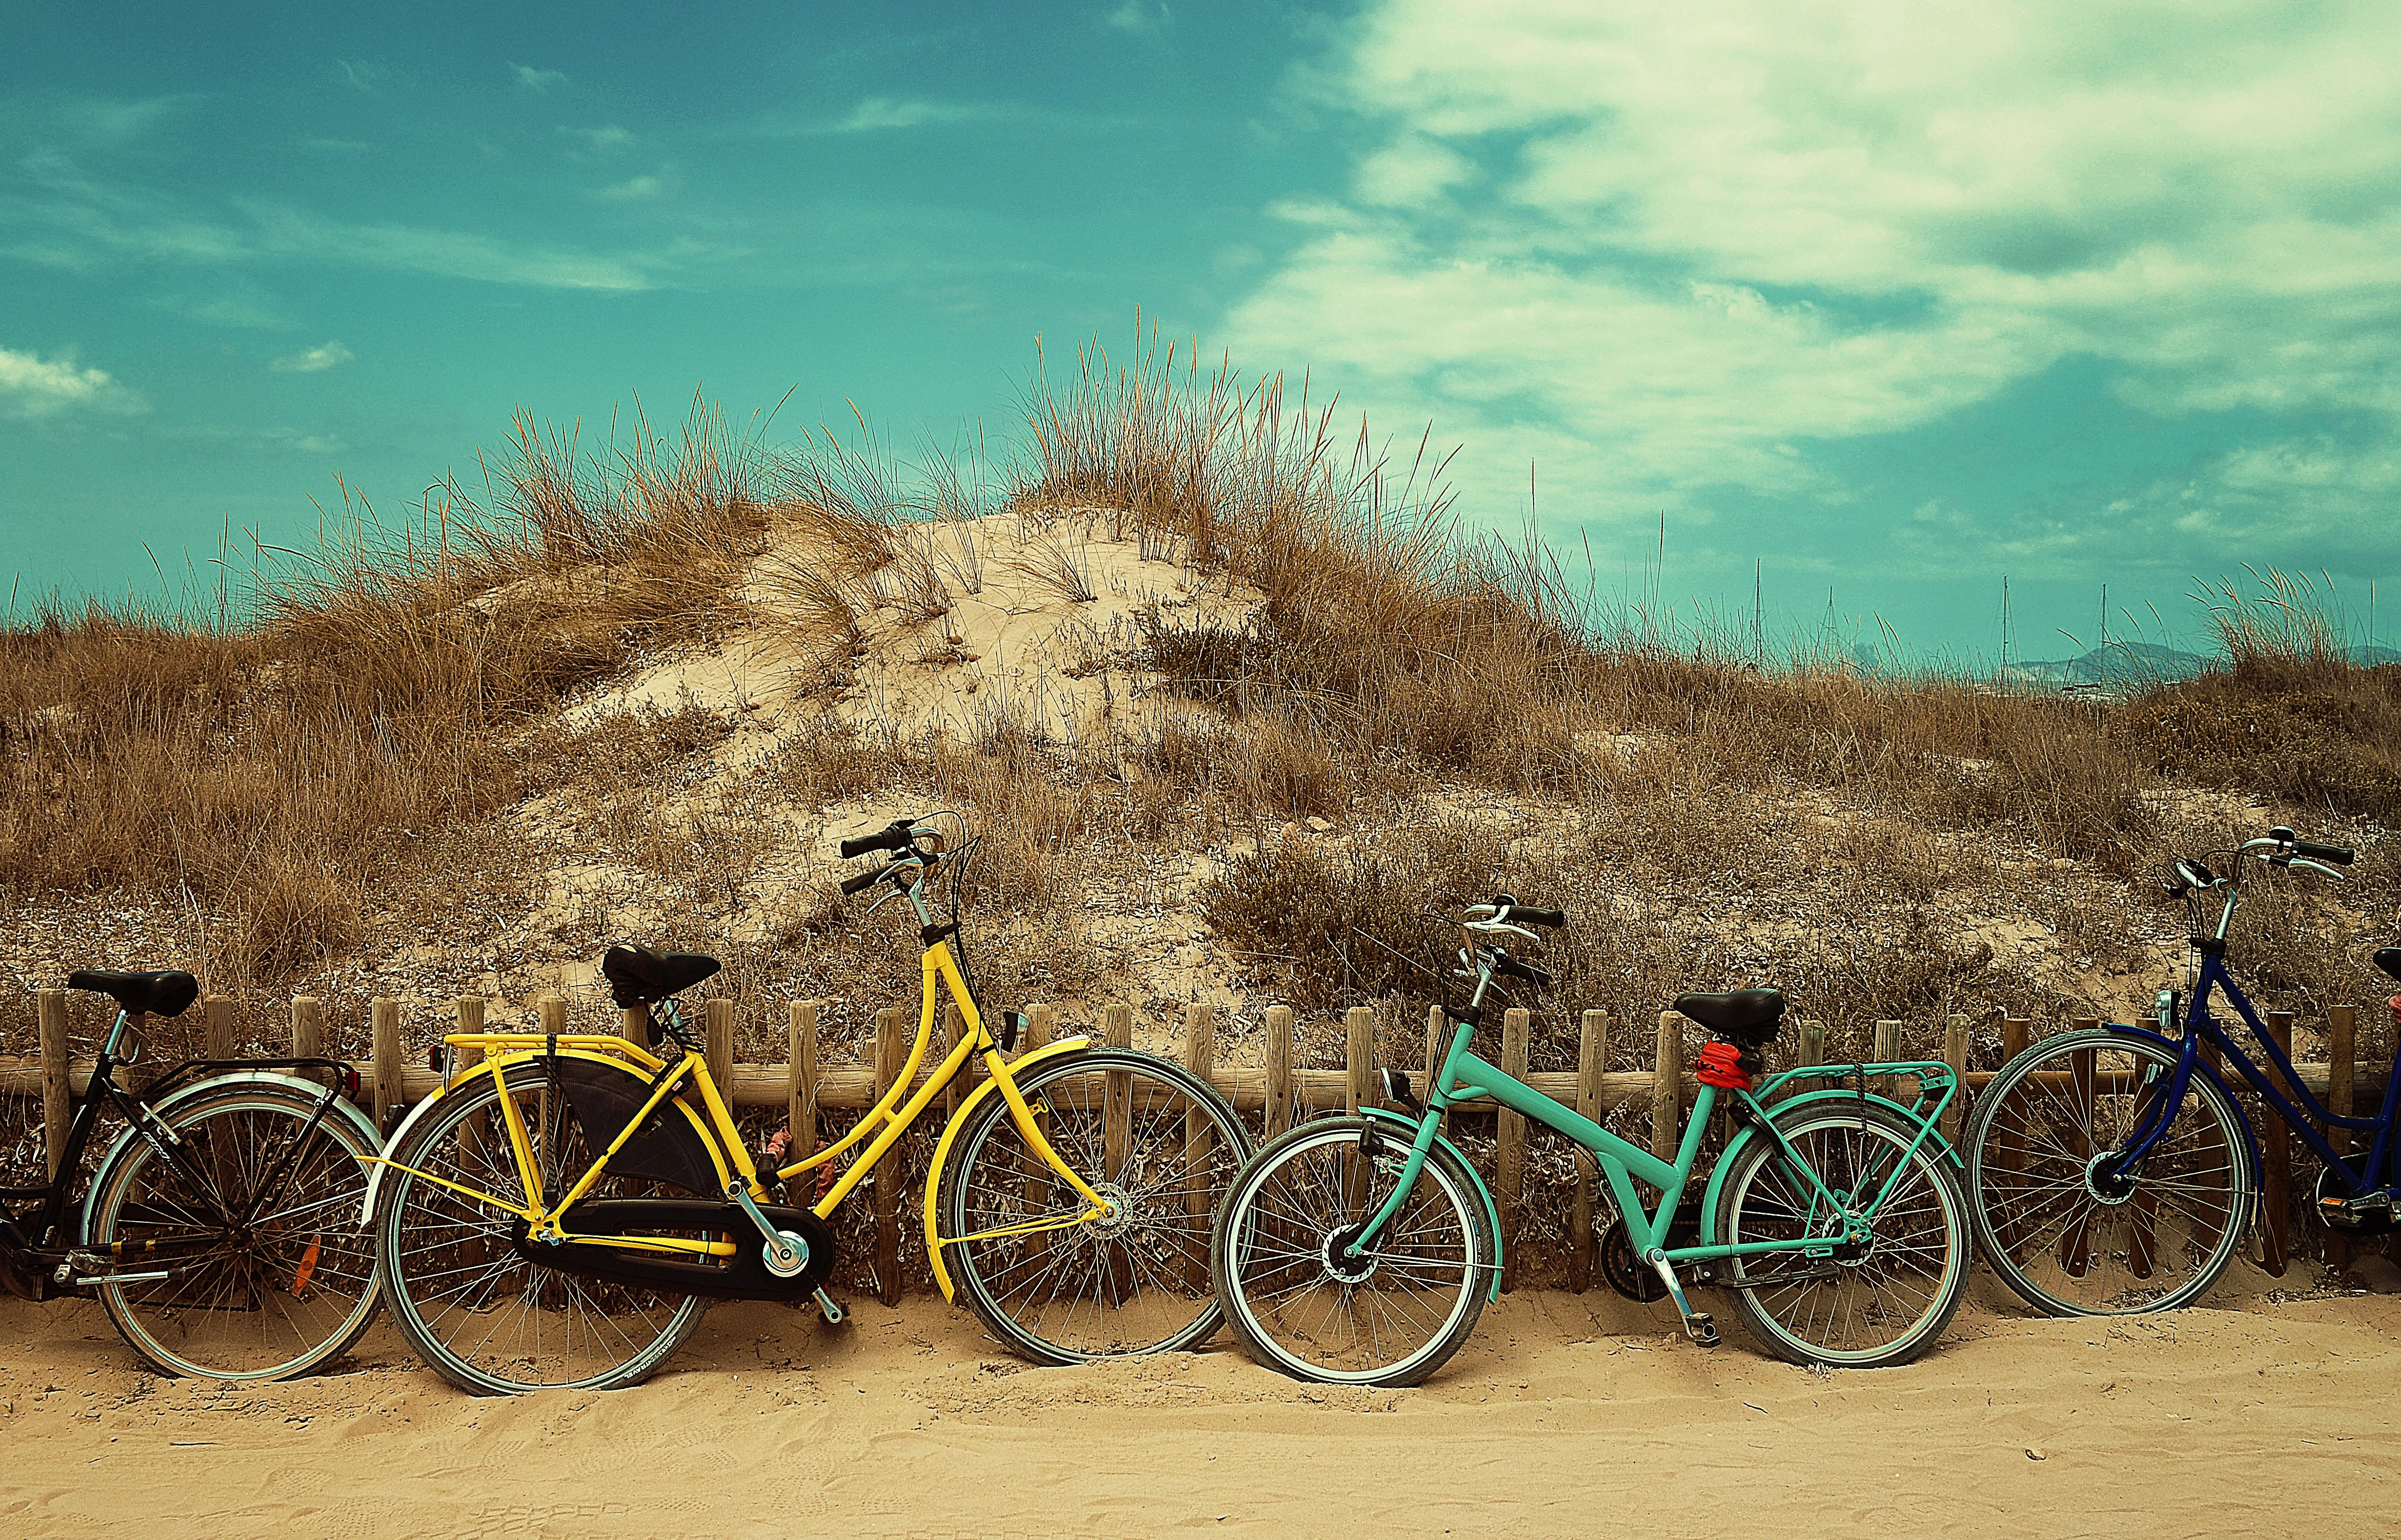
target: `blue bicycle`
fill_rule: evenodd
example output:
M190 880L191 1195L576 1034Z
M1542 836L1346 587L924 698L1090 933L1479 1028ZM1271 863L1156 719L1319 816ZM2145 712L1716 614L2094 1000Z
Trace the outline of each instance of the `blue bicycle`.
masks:
M2175 861L2170 890L2188 904L2198 966L2188 1002L2177 988L2159 992L2155 1029L2120 1024L2051 1037L2016 1056L1996 1076L1978 1103L1966 1139L1970 1199L1984 1256L2004 1281L2037 1309L2058 1315L2135 1314L2180 1307L2202 1296L2232 1260L2257 1212L2260 1147L2212 1047L2325 1164L2314 1205L2328 1225L2353 1234L2380 1234L2396 1228L2394 1129L2401 1073L2391 1077L2376 1117L2336 1116L2307 1089L2229 973L2228 940L2246 859L2339 879L2353 851L2300 839L2282 825L2231 852L2212 852L2223 873L2194 858ZM2263 1070L2210 1009L2219 992L2240 1015L2274 1072ZM2322 1125L2366 1135L2365 1155L2344 1157L2317 1130ZM2376 965L2401 982L2401 947L2377 952ZM2205 929L2202 906L2209 894L2223 894L2214 931Z

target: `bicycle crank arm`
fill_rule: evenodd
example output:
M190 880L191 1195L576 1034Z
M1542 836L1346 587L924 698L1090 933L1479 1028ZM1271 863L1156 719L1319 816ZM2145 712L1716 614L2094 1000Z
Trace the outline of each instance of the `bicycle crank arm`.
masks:
M1681 1315L1687 1334L1697 1345L1707 1348L1718 1347L1721 1340L1710 1314L1693 1310L1671 1264L1663 1251L1653 1248L1647 1260L1664 1282L1670 1298Z

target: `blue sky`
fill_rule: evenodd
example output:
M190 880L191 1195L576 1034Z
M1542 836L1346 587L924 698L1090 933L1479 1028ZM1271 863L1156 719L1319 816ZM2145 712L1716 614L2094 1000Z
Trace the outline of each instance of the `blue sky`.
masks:
M504 434L515 409L598 428L636 399L671 421L698 388L742 418L789 395L778 429L848 421L854 401L893 443L1008 432L1036 344L1130 343L1135 307L1249 371L1304 371L1385 432L1464 445L1453 470L1472 518L1516 526L1532 466L1543 530L1612 586L1641 587L1665 519L1664 598L1745 609L1761 562L1773 627L1887 622L1914 647L1989 650L2005 574L2029 653L2094 633L2100 594L2189 628L2193 580L2268 564L2327 574L2355 609L2401 570L2401 11L2388 6L1596 4L1589 0L1387 1L1324 8L1105 0L1045 7L392 7L0 9L0 563L22 593L119 593L208 561L225 530L304 538L341 476L391 517ZM2380 606L2380 641L2401 631L2401 602Z

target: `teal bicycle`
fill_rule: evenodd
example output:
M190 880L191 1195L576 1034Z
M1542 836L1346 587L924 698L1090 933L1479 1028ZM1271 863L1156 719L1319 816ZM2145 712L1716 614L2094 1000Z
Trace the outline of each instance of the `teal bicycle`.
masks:
M1779 990L1682 995L1673 1008L1712 1034L1697 1063L1698 1097L1673 1163L1658 1158L1478 1057L1469 1048L1497 975L1547 988L1544 970L1509 955L1498 938L1565 925L1565 914L1521 905L1506 893L1464 911L1457 974L1475 986L1464 1006L1445 1005L1454 1035L1420 1106L1404 1072L1380 1070L1386 1106L1305 1123L1266 1145L1237 1173L1212 1233L1212 1274L1228 1320L1256 1360L1304 1380L1385 1386L1419 1384L1456 1353L1500 1287L1499 1215L1490 1192L1442 1128L1451 1108L1497 1102L1577 1142L1596 1162L1619 1216L1603 1254L1604 1271L1624 1293L1672 1299L1693 1341L1711 1348L1721 1340L1710 1315L1693 1308L1685 1284L1713 1283L1730 1293L1752 1335L1769 1351L1796 1363L1867 1368L1911 1361L1941 1334L1960 1305L1973 1254L1969 1212L1939 1121L1959 1091L1955 1075L1939 1060L1799 1067L1756 1083L1786 1008ZM1705 1134L1722 1105L1736 1126L1695 1207L1683 1204ZM1658 1192L1652 1208L1639 1201L1636 1180Z

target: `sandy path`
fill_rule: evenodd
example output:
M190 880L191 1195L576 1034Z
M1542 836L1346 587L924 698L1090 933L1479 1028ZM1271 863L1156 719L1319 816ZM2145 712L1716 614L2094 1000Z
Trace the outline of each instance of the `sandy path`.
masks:
M1083 1369L1036 1370L997 1354L965 1315L921 1300L895 1311L869 1302L838 1332L780 1307L720 1306L672 1369L633 1392L480 1400L451 1392L379 1324L344 1374L233 1391L142 1375L94 1305L0 1303L0 1536L74 1536L104 1533L341 1536L553 1534L1138 1535L1151 1533L1979 1533L2008 1528L2044 1534L2378 1533L2401 1506L2401 1299L2241 1300L2230 1288L2221 1307L2116 1325L2026 1320L1984 1293L1934 1356L1902 1370L1819 1374L1763 1358L1736 1330L1715 1354L1689 1347L1649 1311L1603 1296L1519 1295L1489 1311L1475 1338L1432 1387L1400 1394L1300 1386L1254 1367L1234 1349Z

